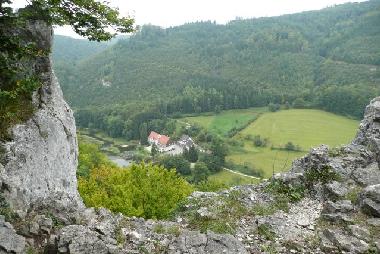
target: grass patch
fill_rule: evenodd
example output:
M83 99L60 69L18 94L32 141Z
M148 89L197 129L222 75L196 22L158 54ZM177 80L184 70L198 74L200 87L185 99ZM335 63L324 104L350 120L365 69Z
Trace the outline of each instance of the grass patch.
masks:
M223 111L218 114L208 115L204 115L192 117L187 117L180 120L187 122L191 124L196 124L206 129L211 133L218 134L223 136L227 136L231 130L235 129L239 129L243 127L251 121L257 118L259 114L267 111L267 109L263 107L263 108L240 109L236 110L229 110Z
M223 184L227 187L250 184L255 184L259 182L259 180L252 178L233 173L229 171L225 170L223 170L219 172L210 176L209 179L212 181L218 182Z
M257 231L258 234L266 239L266 240L273 241L275 240L275 234L272 230L270 226L271 225L266 224L262 224L258 226Z
M346 195L345 195L343 199L349 200L354 204L356 204L358 202L359 194L361 193L362 189L361 187L357 186L353 187L355 188L350 189Z
M233 138L244 142L244 148L230 147L231 153L228 155L227 160L242 165L250 165L254 168L262 171L264 178L270 178L273 172L275 173L288 170L293 160L302 156L311 148L322 144L326 144L333 147L348 143L355 135L358 125L358 121L319 110L303 109L293 109L274 112L268 112L264 113L255 121ZM265 147L255 147L253 141L245 139L248 136L255 136L259 134L261 138L268 138L269 144ZM272 150L271 147L281 147L287 144L289 141L301 147L301 151ZM335 154L340 152L339 150L330 152Z
M182 216L187 219L188 224L190 228L198 230L203 233L207 232L209 230L218 233L223 233L234 234L240 219L245 216L251 214L251 211L240 202L241 192L237 191L231 191L228 196L222 196L211 199L203 200L194 199L189 201L181 208ZM202 216L197 212L198 209L206 206L210 215Z
M285 212L289 212L289 200L286 196L280 195L282 196L276 196L274 201L272 203L268 204L258 204L252 207L252 213L256 216L266 216L274 214L276 211L281 210Z
M10 208L10 206L6 200L2 193L0 193L0 215L2 215L4 216L6 221L10 222L14 221L17 217L16 213Z

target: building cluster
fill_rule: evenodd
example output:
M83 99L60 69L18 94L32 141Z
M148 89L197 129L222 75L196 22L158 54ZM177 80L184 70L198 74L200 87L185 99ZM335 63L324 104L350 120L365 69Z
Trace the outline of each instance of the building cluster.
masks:
M160 152L169 154L174 155L178 154L182 154L185 149L188 150L191 146L195 146L195 144L191 137L187 135L182 135L180 139L177 141L172 141L169 136L159 134L159 133L152 131L148 137L148 143L151 145L155 145L158 149Z

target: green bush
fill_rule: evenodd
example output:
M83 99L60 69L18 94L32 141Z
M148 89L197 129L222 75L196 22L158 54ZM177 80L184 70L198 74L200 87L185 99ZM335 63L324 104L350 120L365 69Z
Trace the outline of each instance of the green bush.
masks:
M305 193L305 186L301 184L293 186L293 185L283 183L281 180L277 180L273 179L266 187L266 191L275 195L279 197L286 198L288 198L290 202L295 202L299 201L304 197Z
M312 168L308 169L305 173L305 178L308 185L319 182L325 184L332 181L340 181L341 179L340 175L338 173L334 172L330 166L326 165L325 165L320 168Z
M104 207L109 209L114 212L120 212L127 216L136 216L143 217L148 219L153 218L160 219L167 218L176 207L178 203L184 200L193 190L192 186L183 179L177 175L175 170L168 170L160 166L140 164L141 165L133 165L126 169L101 165L99 168L92 169L88 179L81 177L79 178L78 189L86 205L94 207Z

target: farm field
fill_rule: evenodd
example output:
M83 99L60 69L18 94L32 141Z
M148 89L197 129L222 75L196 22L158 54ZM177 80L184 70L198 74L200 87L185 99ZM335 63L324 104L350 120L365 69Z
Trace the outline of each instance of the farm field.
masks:
M190 123L191 124L196 124L206 129L210 132L224 136L227 135L230 130L234 128L239 128L246 125L251 121L255 119L262 113L267 111L267 107L262 107L260 108L242 109L222 111L220 114L193 116L191 117L182 118L181 121Z
M359 122L348 118L319 110L303 109L293 109L274 112L268 112L263 114L246 128L232 138L242 141L245 145L242 147L231 147L231 153L226 159L238 164L247 165L261 171L266 179L274 172L278 172L288 170L293 160L306 154L311 147L315 147L319 145L324 144L334 147L349 143L355 135ZM269 141L267 147L255 147L252 141L245 140L248 135L252 136L259 135L263 138L268 138ZM301 148L301 151L289 151L274 149L270 147L283 147L287 142L291 142Z
M223 183L227 186L232 186L248 184L255 184L259 182L259 180L254 179L236 174L227 171L227 170L223 170L219 172L210 176L209 179L218 182Z

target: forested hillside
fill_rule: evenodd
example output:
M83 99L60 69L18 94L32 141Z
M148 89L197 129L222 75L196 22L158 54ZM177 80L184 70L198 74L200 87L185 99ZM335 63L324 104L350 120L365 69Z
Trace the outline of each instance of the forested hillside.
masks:
M232 21L225 25L219 25L212 22L193 23L166 29L153 26L145 26L128 40L119 40L116 44L97 54L82 58L74 65L55 65L66 98L77 111L77 121L79 125L101 128L107 130L112 126L114 135L124 135L129 138L138 136L138 130L142 123L176 113L192 113L277 104L298 108L318 108L345 115L360 117L369 99L380 94L380 1L374 0L362 3L350 3L321 10L277 17ZM55 51L59 51L61 59L73 53L71 48L61 48L57 42ZM136 134L128 133L134 125ZM53 55L57 62L57 52Z

